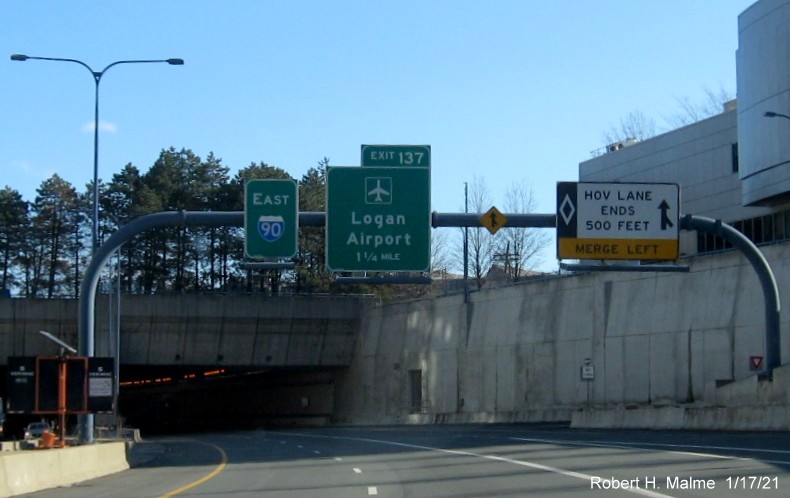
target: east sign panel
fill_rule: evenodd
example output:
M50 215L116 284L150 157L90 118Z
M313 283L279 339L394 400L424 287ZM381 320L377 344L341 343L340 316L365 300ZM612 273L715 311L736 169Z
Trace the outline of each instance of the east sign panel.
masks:
M380 167L330 167L327 174L327 215L326 220L327 238L326 260L329 271L429 271L430 264L430 170L426 168Z
M291 258L296 254L298 233L298 193L296 181L289 179L258 179L248 181L245 185L245 253L248 258Z
M676 260L679 256L679 222L680 194L678 185L665 183L633 183L559 182L557 188L557 259L636 260Z

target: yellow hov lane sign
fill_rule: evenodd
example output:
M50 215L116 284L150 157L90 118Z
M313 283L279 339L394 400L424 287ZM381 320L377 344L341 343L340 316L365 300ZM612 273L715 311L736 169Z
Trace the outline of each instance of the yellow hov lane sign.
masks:
M557 187L557 259L646 260L676 260L679 256L679 224L680 194L678 185L665 183L628 183L558 182Z

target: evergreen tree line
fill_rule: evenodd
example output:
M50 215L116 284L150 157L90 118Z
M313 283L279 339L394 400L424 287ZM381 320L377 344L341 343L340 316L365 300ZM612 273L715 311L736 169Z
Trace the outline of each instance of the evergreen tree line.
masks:
M148 294L166 292L218 291L237 292L264 290L276 293L286 286L296 292L325 292L331 282L324 266L324 230L317 227L301 227L295 269L284 272L244 269L244 229L235 227L172 227L141 234L120 249L120 282L124 293ZM77 297L81 278L91 255L91 240L93 184L89 183L83 193L55 173L41 184L33 201L25 200L17 190L7 186L0 193L0 288L16 295L34 298ZM117 229L137 217L161 211L242 211L244 207L244 184L249 179L292 178L286 171L263 162L250 164L231 178L227 167L211 152L204 160L189 149L171 148L162 151L150 169L144 174L130 162L107 183L99 183L99 244ZM325 211L325 184L328 159L324 157L299 180L299 211Z

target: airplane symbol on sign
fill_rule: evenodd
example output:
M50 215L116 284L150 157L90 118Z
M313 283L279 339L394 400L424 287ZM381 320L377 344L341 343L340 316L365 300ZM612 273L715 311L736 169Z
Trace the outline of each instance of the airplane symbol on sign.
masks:
M366 179L366 204L387 204L391 203L392 197L391 178L383 177L370 177ZM381 186L383 181L385 187L389 188L389 190ZM382 198L384 195L387 199Z

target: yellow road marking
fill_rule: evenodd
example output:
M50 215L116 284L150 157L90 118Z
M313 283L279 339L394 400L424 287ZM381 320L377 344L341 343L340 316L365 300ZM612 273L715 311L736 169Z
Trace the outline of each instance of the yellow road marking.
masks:
M210 446L217 450L221 456L221 462L213 471L201 478L160 496L159 498L170 498L202 484L217 476L219 474L225 469L228 460L225 451L220 447L214 444L196 440L189 440Z

